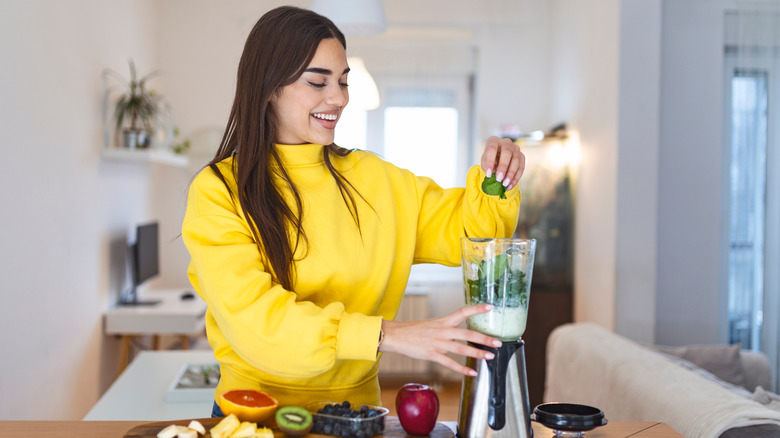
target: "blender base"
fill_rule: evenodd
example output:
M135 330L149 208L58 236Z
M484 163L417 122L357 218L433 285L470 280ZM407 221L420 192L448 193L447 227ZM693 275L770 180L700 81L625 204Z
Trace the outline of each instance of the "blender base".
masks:
M524 352L524 341L506 341L502 347L497 349L470 343L474 347L490 351L495 354L495 358L490 361L472 358L467 358L467 366L478 371L476 376L466 376L463 381L458 419L457 438L500 438L504 437L521 438L533 438L533 432L531 425ZM504 383L503 388L491 388L491 377L497 378ZM497 361L504 356L505 366L498 366ZM490 376L493 372L504 373L500 376ZM500 426L495 428L491 426L496 424Z

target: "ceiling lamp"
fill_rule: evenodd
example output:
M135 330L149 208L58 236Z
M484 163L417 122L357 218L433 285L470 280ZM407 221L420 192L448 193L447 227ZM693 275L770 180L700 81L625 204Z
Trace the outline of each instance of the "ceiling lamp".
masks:
M312 0L310 7L311 10L327 17L333 21L346 36L364 36L382 33L386 30L386 22L384 8L382 0Z
M349 105L355 108L366 110L371 110L376 109L379 105L380 101L378 89L374 80L365 67L363 60L358 57L350 57L347 59L350 70L348 78L350 94L350 100Z

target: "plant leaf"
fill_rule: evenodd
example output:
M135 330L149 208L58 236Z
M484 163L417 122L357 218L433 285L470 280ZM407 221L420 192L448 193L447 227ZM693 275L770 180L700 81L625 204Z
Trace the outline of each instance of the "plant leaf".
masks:
M506 194L505 196L506 189L501 182L497 181L495 175L491 175L491 176L484 179L482 183L482 191L488 195L499 196L499 199L507 199Z

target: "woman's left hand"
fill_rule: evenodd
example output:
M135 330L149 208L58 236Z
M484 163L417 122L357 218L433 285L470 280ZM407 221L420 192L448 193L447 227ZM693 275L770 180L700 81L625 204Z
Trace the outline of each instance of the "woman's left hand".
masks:
M416 359L422 359L432 361L464 375L475 376L476 370L471 369L449 356L450 353L458 355L488 360L493 359L493 353L467 344L469 342L497 348L503 344L497 339L473 330L457 327L472 316L488 312L492 309L491 305L482 304L462 307L448 316L433 319L403 322L387 320L382 320L382 328L384 332L384 340L378 351L398 353Z
M521 151L519 146L507 138L500 139L494 136L488 139L483 153L481 159L481 166L488 177L495 174L497 180L501 182L508 190L515 186L524 172L525 164L525 156Z

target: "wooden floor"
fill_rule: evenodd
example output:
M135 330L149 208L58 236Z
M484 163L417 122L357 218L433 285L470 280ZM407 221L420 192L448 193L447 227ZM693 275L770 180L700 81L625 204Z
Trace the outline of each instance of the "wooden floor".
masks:
M440 407L438 421L457 421L460 397L461 386L461 382L444 382L432 384L438 396ZM399 389L405 382L401 381L384 381L380 378L380 385L382 389L382 405L390 410L390 415L396 416L395 399L397 393ZM422 384L428 382L418 382Z

